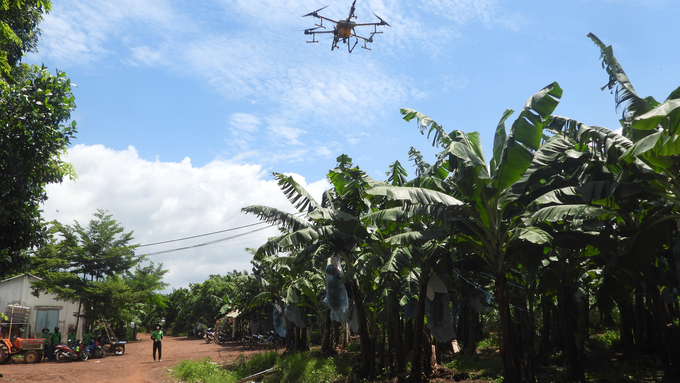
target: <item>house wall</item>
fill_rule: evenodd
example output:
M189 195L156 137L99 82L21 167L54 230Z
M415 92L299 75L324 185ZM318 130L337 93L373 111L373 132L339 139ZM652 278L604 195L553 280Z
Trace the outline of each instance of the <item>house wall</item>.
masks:
M39 279L31 275L23 275L0 282L0 311L6 313L8 304L18 304L32 308L31 309L29 322L31 326L29 335L39 337L41 329L35 329L37 311L41 309L59 309L59 314L58 325L62 334L62 341L66 342L69 327L74 329L77 321L78 303L57 300L55 294L41 293L39 297L32 296L31 283ZM77 337L82 340L82 319L78 325ZM54 328L50 328L51 333Z

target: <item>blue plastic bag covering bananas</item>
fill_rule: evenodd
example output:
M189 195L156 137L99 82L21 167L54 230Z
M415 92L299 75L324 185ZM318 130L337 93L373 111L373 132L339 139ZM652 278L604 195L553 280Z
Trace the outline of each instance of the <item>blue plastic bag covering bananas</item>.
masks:
M344 274L343 273L337 257L331 257L331 263L327 265L325 270L326 274L326 297L322 300L330 310L331 320L336 321L343 322L348 320L349 308L349 301L347 291L344 285L341 281Z
M289 292L289 298L286 303L285 308L285 312L286 318L299 328L304 328L307 326L302 319L302 315L299 306L295 303L299 301L296 293L292 292Z
M274 307L273 312L273 325L275 330L278 334L279 336L284 337L286 336L284 319L281 308L277 303Z

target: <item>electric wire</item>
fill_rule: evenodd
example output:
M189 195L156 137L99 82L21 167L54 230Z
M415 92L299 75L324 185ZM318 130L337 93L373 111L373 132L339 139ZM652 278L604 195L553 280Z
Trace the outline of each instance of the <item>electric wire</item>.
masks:
M228 229L202 234L181 238L151 243L147 244L143 244L136 247L143 247L156 245L169 243L192 239L212 235L227 232L241 229L254 226L266 224L266 222L258 222L256 223L250 224ZM304 214L299 212L292 215L296 216L300 216ZM273 225L268 225L269 227Z
M137 247L143 247L156 245L169 243L192 239L212 235L227 232L236 230L253 226L265 224L265 222L258 222L256 223L242 226L208 233L196 235L188 237L152 243L140 245Z
M217 243L240 237L260 231L270 228L275 227L272 225L268 225L268 226L260 228L250 231L232 236L211 241L189 246L178 248L171 249L149 253L139 255L139 257L155 255L163 254L178 251L185 250L193 248L201 247Z

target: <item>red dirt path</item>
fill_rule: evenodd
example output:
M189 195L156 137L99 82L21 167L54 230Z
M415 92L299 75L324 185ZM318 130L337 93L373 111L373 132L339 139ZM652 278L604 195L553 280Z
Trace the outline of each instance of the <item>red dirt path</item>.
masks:
M139 334L140 341L127 343L125 354L120 356L110 355L103 359L90 359L84 362L78 361L65 363L49 362L44 362L32 364L14 363L10 361L4 365L0 365L0 372L4 375L0 382L46 382L55 383L62 382L131 383L163 383L176 382L167 371L184 359L202 360L208 357L217 362L227 361L232 362L240 353L249 354L258 351L246 351L238 343L208 344L202 339L189 339L185 337L174 337L166 336L163 340L163 361L154 363L152 356L152 344L148 334Z

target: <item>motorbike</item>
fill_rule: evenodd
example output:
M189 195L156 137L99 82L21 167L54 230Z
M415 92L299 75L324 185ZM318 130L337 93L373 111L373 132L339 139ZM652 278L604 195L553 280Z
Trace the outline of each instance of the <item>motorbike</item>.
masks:
M212 342L217 343L215 332L211 329L213 328L208 328L204 336L205 342L208 343Z
M217 342L222 343L232 340L231 334L228 333L223 331L219 331L217 332L216 333L216 340Z
M67 345L61 344L55 346L55 351L54 355L57 362L62 363L70 361L79 360L86 361L89 357L88 353L82 345L81 345L79 339Z
M280 347L285 343L283 338L280 337L276 331L271 331L264 335L258 334L244 335L241 341L244 349L252 349L259 346L272 346L278 349Z
M85 346L85 350L90 357L102 358L106 357L106 352L102 347L100 343L95 339L91 339L90 338L89 345Z

